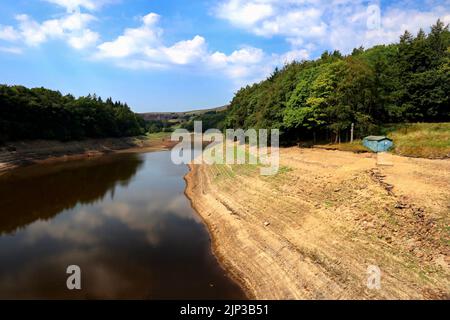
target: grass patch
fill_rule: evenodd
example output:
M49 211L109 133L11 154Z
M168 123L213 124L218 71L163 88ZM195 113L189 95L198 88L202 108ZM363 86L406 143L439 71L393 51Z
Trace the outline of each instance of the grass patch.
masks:
M171 133L167 132L158 132L156 133L148 133L145 135L146 139L151 140L155 140L170 139Z
M327 208L329 208L333 207L334 203L332 202L334 201L326 200L325 199L324 204Z
M270 167L270 163L263 163L257 155L251 153L248 145L238 147L235 143L232 150L234 154L234 164L221 163L216 161L213 166L214 174L213 176L215 180L220 180L224 178L233 178L237 175L242 176L249 176L261 174L261 169ZM293 170L292 168L285 166L280 166L278 171L272 175L263 176L272 179L281 176ZM224 145L217 159L226 162L226 146ZM236 163L237 157L244 161L244 163ZM214 162L215 155L212 155L210 162ZM208 155L204 155L204 157Z
M405 156L429 158L450 158L450 123L417 123L415 124L408 124L393 126L386 129L386 135L394 141L394 153Z
M287 166L280 166L278 173L277 173L278 175L290 172L292 171L292 168L291 168Z
M394 147L390 152L403 156L438 159L446 158L450 158L450 123L414 123L412 124L398 124L386 126L380 129L379 135L385 135L394 141ZM362 140L356 140L351 143L332 144L320 145L314 146L318 148L330 150L348 151L358 153L373 152L362 145Z

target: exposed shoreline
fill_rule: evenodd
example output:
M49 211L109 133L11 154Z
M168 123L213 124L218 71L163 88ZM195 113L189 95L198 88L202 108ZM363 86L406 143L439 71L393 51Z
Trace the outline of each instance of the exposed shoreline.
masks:
M247 287L241 276L232 266L227 263L228 260L223 256L219 250L218 238L215 232L213 232L213 226L210 220L206 218L197 204L196 196L195 191L195 179L193 175L195 175L195 169L193 164L188 164L189 171L184 177L186 184L185 191L185 195L190 202L191 206L200 218L205 226L210 237L211 241L211 249L213 254L216 258L218 262L222 267L229 277L239 285L245 294L248 299L256 299L253 293L249 287Z
M167 137L143 137L106 138L104 139L90 139L79 141L74 141L64 142L43 140L31 141L23 141L8 143L7 146L0 148L0 175L1 175L13 169L34 164L43 163L49 163L74 160L92 157L97 157L105 154L131 152L140 152L162 150L170 149L175 144Z
M225 166L191 165L185 177L187 197L207 227L211 236L213 252L226 271L242 288L250 299L447 299L450 295L448 243L444 242L450 214L450 191L444 187L450 185L450 160L415 159L393 156L394 166L377 166L375 157L370 154L354 154L348 152L289 148L281 150L281 163L285 172L274 178L262 178L250 168L231 169ZM367 268L370 264L379 266L382 272L382 290L367 289Z

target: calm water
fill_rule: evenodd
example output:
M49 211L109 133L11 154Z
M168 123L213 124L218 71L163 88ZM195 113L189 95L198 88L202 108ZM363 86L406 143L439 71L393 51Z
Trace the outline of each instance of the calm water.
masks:
M187 171L186 166L176 166L171 163L169 151L143 154L123 154L59 164L38 165L20 169L0 179L0 298L142 298L147 299L178 298L245 298L239 287L227 277L212 254L209 235L184 194L185 183L183 177ZM66 287L66 268L70 265L80 265L82 276L82 290L69 291Z

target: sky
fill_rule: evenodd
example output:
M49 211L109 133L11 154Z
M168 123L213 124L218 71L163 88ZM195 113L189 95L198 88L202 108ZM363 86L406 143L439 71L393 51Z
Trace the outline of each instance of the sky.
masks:
M0 83L33 87L44 87L79 96L95 93L104 98L108 97L125 102L136 112L167 111L182 111L226 105L240 87L262 80L279 67L294 60L315 59L325 51L339 50L346 55L355 47L394 43L406 29L415 34L422 27L426 32L438 18L450 24L450 0L373 1L345 0L83 0L0 0Z

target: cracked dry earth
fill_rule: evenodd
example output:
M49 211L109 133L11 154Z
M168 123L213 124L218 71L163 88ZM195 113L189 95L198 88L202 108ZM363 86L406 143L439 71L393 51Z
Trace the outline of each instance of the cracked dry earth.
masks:
M416 159L392 156L392 166L377 166L376 155L312 149L287 148L280 151L281 169L277 175L268 177L260 176L258 167L249 165L191 165L191 170L186 177L187 183L186 193L209 228L213 241L214 252L223 265L247 292L249 298L268 299L450 299L450 160L436 160ZM372 264L381 269L381 288L377 290L367 288L368 268Z

